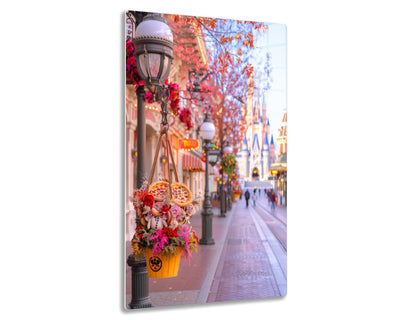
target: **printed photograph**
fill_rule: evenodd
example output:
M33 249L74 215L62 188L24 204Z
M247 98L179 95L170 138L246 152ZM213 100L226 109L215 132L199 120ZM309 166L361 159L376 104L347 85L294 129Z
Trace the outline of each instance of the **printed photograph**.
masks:
M221 302L284 297L287 292L287 138L287 30L284 24L136 11L125 11L125 233L125 271L124 300L126 309L160 308Z

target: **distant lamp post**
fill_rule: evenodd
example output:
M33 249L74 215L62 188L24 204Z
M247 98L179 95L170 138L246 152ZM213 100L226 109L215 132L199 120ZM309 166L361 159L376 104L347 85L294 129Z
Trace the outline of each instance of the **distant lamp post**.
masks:
M154 94L158 88L159 99L165 99L162 103L162 110L165 110L165 115L162 111L162 124L167 124L166 116L166 106L163 108L168 90L164 86L164 82L169 74L173 56L173 34L163 17L159 14L149 14L143 17L142 21L137 21L134 12L128 12L128 16L136 23L140 22L137 27L132 41L135 47L134 54L139 75L149 89ZM146 259L142 258L136 261L133 255L129 255L127 262L132 269L132 298L129 306L133 309L152 307L149 295L149 282L146 264ZM145 124L146 114L144 106L144 86L139 85L136 91L137 99L137 117L136 138L137 142L136 151L138 155L137 159L136 182L136 188L139 189L142 185L146 177L145 168L146 126ZM139 217L136 212L136 226L141 225Z
M215 127L211 120L209 116L209 112L206 112L204 121L200 128L200 134L204 141L204 149L206 158L205 165L205 191L203 209L202 214L202 237L199 243L202 245L214 245L215 243L212 237L212 215L213 215L211 199L209 191L208 174L208 153L210 148L209 143L215 135Z
M229 141L227 145L224 149L224 154L231 154L233 152L232 148L229 143Z
M285 201L284 205L287 206L287 176L285 173L284 178L284 183L283 181L284 185L283 193L284 201Z
M276 179L277 181L278 170L272 170L273 182L274 190L278 189L277 188L277 183Z
M231 210L232 206L232 185L230 181L230 179L229 178L227 182L227 186L226 201L225 199L227 209L230 210ZM227 145L225 147L224 146L223 153L228 155L233 153L233 150L229 142L230 141L227 141Z

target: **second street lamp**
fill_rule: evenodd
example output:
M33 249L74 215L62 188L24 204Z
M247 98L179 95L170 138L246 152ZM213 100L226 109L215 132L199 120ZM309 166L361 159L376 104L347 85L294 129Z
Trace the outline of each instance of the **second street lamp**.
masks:
M204 121L200 128L200 134L204 141L205 159L205 191L203 209L202 214L202 237L199 243L202 245L213 245L216 243L212 237L212 217L213 213L212 208L211 197L209 192L208 173L208 153L210 148L209 143L215 135L215 127L211 120L209 116L209 112L206 112Z

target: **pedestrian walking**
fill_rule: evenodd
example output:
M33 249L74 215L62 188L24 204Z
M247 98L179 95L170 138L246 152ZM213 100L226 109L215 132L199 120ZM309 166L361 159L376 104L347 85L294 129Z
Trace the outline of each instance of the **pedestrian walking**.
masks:
M246 204L246 208L248 208L250 196L250 192L247 190L246 189L245 196Z
M272 192L270 198L271 205L271 209L274 210L275 208L275 202L277 198L275 192Z
M256 194L253 194L253 206L256 206L256 202L257 198Z

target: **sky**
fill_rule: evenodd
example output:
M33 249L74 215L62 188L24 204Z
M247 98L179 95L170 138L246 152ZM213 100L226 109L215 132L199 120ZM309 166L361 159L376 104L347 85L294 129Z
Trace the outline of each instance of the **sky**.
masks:
M286 25L273 23L275 24L268 24L268 29L267 34L258 40L257 44L260 54L264 55L269 51L271 55L272 73L272 79L271 88L265 95L267 112L266 112L270 122L271 132L276 139L277 137L283 115L283 111L287 106L287 79L286 75L287 71L287 61L286 56L287 40Z

